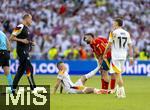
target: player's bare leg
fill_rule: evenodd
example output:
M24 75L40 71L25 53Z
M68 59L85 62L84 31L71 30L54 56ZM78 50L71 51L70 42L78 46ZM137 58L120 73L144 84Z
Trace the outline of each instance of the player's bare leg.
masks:
M85 83L87 80L88 79L84 76L81 76L80 81L81 79L82 84L85 85Z
M61 83L60 88L60 94L64 93L63 92L63 87Z
M83 91L84 94L92 94L90 93L98 94L102 94L99 92L100 90L95 88L89 87L85 87L85 89Z
M84 91L82 92L86 94L94 93L94 88L86 87Z
M90 72L86 74L79 79L82 83L84 85L87 80L88 79L92 78L94 75L95 77L95 75L98 71L100 67L99 66L98 64L97 68L96 68Z
M118 88L116 92L117 97L120 98L125 98L126 97L124 88L123 84L123 80L121 74L116 73L115 76L116 74L117 83L119 87Z
M84 91L84 93L89 94L89 93L102 94L109 94L109 91L107 90L108 88L108 84L110 83L107 83L107 89L99 89L101 90L94 88L86 87ZM82 83L84 85L87 80L88 79L93 77L99 69L99 67L95 68L94 70L83 76L79 79ZM107 72L105 71L107 73L103 73L105 74L104 78L108 81L109 81L109 78ZM106 85L106 84L105 83L105 85Z
M13 83L12 76L11 75L9 66L5 66L3 67L4 73L7 77L8 82L9 86L12 86L12 81Z

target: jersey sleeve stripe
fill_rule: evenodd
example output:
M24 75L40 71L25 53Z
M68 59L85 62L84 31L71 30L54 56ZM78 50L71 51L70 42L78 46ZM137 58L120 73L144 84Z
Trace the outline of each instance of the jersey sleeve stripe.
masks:
M21 24L19 25L13 30L12 35L15 35L16 36L21 33L22 29L23 29L23 25Z
M58 74L63 75L64 73L64 71L59 71Z
M31 73L29 67L26 71L27 76L30 77L31 75Z
M111 38L112 40L113 34L112 36L112 32L109 33L109 38Z
M82 86L72 86L74 87L70 87L70 88L78 90L82 90L86 87Z
M107 59L103 60L105 61L108 67L109 68L110 68L110 64Z

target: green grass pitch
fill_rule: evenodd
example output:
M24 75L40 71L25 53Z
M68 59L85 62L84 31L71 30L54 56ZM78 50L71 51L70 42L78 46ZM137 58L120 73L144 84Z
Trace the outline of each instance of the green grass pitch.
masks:
M87 94L61 94L51 95L51 99L50 106L51 110L150 110L150 78L146 77L144 77L138 76L140 77L134 76L124 76L124 80L126 93L127 97L126 99L118 99L112 94L105 95ZM39 85L43 84L46 85L51 85L51 91L52 91L56 80L56 76L39 75L35 75L35 80L38 86ZM87 81L86 86L95 87L99 88L100 86L100 76L96 76L91 79ZM6 78L4 75L0 75L0 84L3 85L3 84L7 84ZM22 79L21 78L20 84L28 84L27 78L24 75ZM80 76L70 76L74 83Z

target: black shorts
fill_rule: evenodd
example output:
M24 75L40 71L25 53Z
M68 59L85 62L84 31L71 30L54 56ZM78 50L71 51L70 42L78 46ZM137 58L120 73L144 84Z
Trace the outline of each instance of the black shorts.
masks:
M5 50L0 50L0 66L5 67L5 66L9 66L10 54L11 53Z
M107 71L109 70L111 58L109 58L104 60L103 60L101 65L101 69Z
M25 50L21 49L18 49L17 52L18 57L20 64L21 64L27 61L28 60L30 60L29 52Z

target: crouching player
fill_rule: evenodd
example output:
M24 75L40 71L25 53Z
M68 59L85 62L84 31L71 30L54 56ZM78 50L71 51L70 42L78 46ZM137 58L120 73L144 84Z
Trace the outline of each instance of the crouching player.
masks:
M107 58L104 60L102 56L103 56L105 49L108 43L108 40L106 38L100 37L93 37L95 36L91 33L87 33L86 35L85 33L84 40L87 44L89 44L92 49L94 54L99 61L99 65L101 65L100 71L101 75L101 79L102 87L103 90L108 90L109 84L109 75L108 77L109 66L111 58L111 51L109 50L106 54ZM114 90L115 86L115 82L116 82L114 74L111 75L110 88L112 90Z
M75 93L78 94L78 93L82 94L86 94L93 93L97 94L97 91L99 95L100 91L99 93L99 89L94 88L90 87L85 87L84 85L87 80L95 75L98 71L100 67L99 65L92 71L87 74L86 74L79 79L78 80L76 83L73 83L70 78L69 74L68 74L66 66L63 62L59 62L57 65L58 70L59 70L57 78L57 81L55 85L53 94L55 94L59 86L62 85L64 89L67 93L71 93L71 94Z

